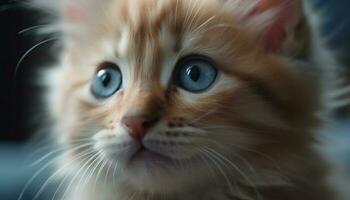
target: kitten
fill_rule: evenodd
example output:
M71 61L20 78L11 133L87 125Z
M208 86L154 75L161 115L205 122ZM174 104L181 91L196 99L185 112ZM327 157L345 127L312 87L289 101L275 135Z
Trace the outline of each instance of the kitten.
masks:
M321 109L316 79L305 71L296 59L304 55L308 40L304 38L306 30L300 1L244 0L79 0L72 1L62 0L54 6L59 9L64 47L59 66L47 76L51 87L48 97L50 112L57 123L56 135L60 144L71 149L64 153L59 163L59 171L69 183L61 199L76 200L126 200L163 199L170 200L187 199L194 200L227 199L306 200L314 199L321 200L337 199L326 182L327 165L313 148L315 143L314 133L318 125L317 112Z

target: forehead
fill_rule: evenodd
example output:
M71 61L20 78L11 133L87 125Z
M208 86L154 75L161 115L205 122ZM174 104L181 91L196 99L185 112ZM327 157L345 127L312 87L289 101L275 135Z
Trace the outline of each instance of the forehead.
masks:
M131 29L136 32L140 32L152 34L160 30L165 24L174 31L183 31L182 28L190 28L190 26L194 26L198 23L219 13L215 13L214 10L218 11L220 4L216 3L216 0L126 0L119 7L122 21L128 24Z
M161 80L162 83L166 83L169 79L177 62L182 58L189 55L201 55L209 58L214 61L217 67L224 72L231 71L233 64L238 67L240 60L246 62L249 55L256 46L247 31L242 29L241 25L237 23L233 14L218 0L118 0L116 1L109 1L114 4L109 6L98 26L91 27L98 32L87 32L88 37L87 48L79 48L79 53L82 52L88 55L81 58L73 57L75 62L81 62L74 65L79 66L96 66L103 60L109 60L116 61L119 66L128 74L124 74L130 82L149 80ZM91 67L89 72L93 73L94 69Z
M132 56L139 58L146 56L147 52L154 51L152 55L157 55L163 52L159 50L165 50L174 52L189 53L204 53L199 51L206 51L206 54L216 54L220 55L221 51L227 51L223 48L228 46L228 41L226 37L230 37L237 32L233 18L223 9L222 5L215 0L131 0L127 1L123 1L122 5L118 6L120 15L114 19L118 18L117 29L117 52L121 57Z

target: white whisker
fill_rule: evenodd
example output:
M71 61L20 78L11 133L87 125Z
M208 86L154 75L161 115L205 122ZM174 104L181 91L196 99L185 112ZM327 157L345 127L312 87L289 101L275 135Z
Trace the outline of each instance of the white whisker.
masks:
M208 162L204 156L200 154L199 156L202 161L204 162L207 167L211 172L210 174L212 178L218 187L219 185L219 181L215 175L215 171Z
M113 171L113 176L112 174L113 178L113 183L116 184L116 181L115 183L118 168L118 161L117 161L113 164L115 165Z
M220 158L225 162L228 164L240 174L253 188L257 196L257 199L261 199L261 195L254 184L248 176L246 176L244 172L236 165L231 161L224 156L218 152L210 148L204 147L209 152L211 152L216 155Z
M107 160L104 160L100 167L99 168L98 172L95 179L95 188L97 186L97 182L99 181L101 174L108 162Z
M199 150L204 153L202 154L209 159L216 167L224 178L230 191L233 193L234 193L234 191L232 183L230 180L230 179L225 172L221 167L220 164L218 164L215 158L211 153L206 150L202 148ZM237 189L238 191L238 188Z
M95 157L91 160L89 160L90 164L89 165L86 169L83 174L80 178L77 185L80 186L85 186L87 185L87 181L90 179L87 177L91 176L89 174L86 178L87 173L91 172L89 171L92 166L95 166L93 165L97 162L96 161L100 159L99 156L102 154L100 153L102 152L98 151L96 156L93 156ZM82 182L84 178L84 183L82 183Z
M62 187L63 183L65 183L66 178L70 177L71 176L67 174L62 180L58 187L57 188L52 198L52 200L54 200L57 194L61 187ZM92 157L88 157L86 158L85 158L81 161L84 162L87 160L88 163L89 161L91 158ZM81 168L79 169L77 174L79 174L80 169L83 169ZM95 155L92 155L93 158ZM66 187L69 188L69 186Z
M55 159L51 160L51 161L47 163L36 172L28 181L25 185L20 194L17 200L22 200L24 194L30 185L37 177L40 173L41 173L51 165L55 163L56 161L56 159Z
M193 24L198 17L199 14L203 7L204 3L204 1L200 0L201 4L199 5L197 10L195 14L192 16L191 15L192 20L190 22L189 26L188 26L190 30L192 28ZM196 0L196 5L198 2L198 0ZM193 11L194 10L190 11L193 12Z
M48 27L49 25L50 24L46 24L42 25L37 25L26 28L18 32L19 36L20 35L29 31L36 30L42 28Z
M63 194L62 198L63 200L70 189L71 189L72 185L78 176L81 174L82 170L84 170L86 166L87 165L94 159L99 156L99 153L97 152L95 153L89 158L84 159L83 163L84 162L84 163L76 173L73 177L70 182L66 188L65 192ZM86 160L87 160L85 163L84 161Z
M96 161L92 170L90 174L89 175L87 180L91 181L91 178L92 180L95 176L95 183L93 189L93 193L95 193L96 186L97 182L96 184L97 175L96 177L95 173L98 168L104 161L104 160L102 157L100 158Z
M16 65L15 70L14 82L15 80L16 82L18 72L19 70L19 68L22 63L27 56L33 51L40 46L46 43L56 40L60 39L56 37L52 37L54 38L50 38L42 41L38 43L32 47L27 51L25 52Z
M107 171L105 177L104 184L107 185L108 177L110 169L113 163L114 162L110 162L109 167L108 165Z
M63 151L67 149L69 149L69 147L64 148L55 150L54 150L46 154L36 161L35 161L30 165L33 166L34 166L41 163L43 161L54 154L59 153L57 152ZM83 144L78 146L74 148L69 150L69 152L72 152L88 146L92 144L93 143L86 143L88 144Z
M55 178L61 173L69 166L73 164L76 160L80 159L86 156L88 156L94 152L90 150L86 150L86 151L81 152L81 154L74 159L64 165L60 168L47 179L36 194L35 195L33 199L34 200L38 199L38 198L46 187L50 184L53 179Z

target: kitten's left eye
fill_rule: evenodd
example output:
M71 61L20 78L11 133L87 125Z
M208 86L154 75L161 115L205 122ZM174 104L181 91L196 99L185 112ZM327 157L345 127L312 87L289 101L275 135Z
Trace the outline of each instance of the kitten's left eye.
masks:
M101 68L96 74L94 79L92 83L91 90L94 96L98 98L107 98L111 96L117 92L120 88L122 84L122 75L120 70L118 66L113 63L104 63Z
M207 89L215 82L217 75L217 70L210 62L205 59L196 57L188 57L179 63L177 67L177 85L182 88L188 91L196 93L201 92Z

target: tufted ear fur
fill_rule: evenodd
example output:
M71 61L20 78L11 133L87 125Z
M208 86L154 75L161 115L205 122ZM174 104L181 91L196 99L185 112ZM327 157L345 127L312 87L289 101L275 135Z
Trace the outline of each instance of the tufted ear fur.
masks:
M104 11L103 11L106 7L110 0L73 0L75 1L69 0L61 0L61 6L60 4L62 20L64 20L64 22L69 23L73 25L82 25L90 23L93 23L97 19L102 16Z
M113 0L29 0L30 6L38 8L43 12L50 14L48 15L54 16L55 24L59 25L67 37L82 37L81 33L94 31L90 29L97 29L96 25L102 21L101 19L106 15L106 10L109 4L113 2Z
M289 47L294 49L296 44L292 42L297 42L295 37L297 36L296 30L302 19L302 11L301 0L228 0L225 2L235 8L234 12L239 15L238 16L243 25L256 32L263 46L268 50L276 52L283 51L290 51Z
M108 5L113 1L109 0L61 0L60 9L60 19L62 23L64 30L68 36L74 37L76 36L80 37L84 35L84 32L93 32L98 31L99 27L103 21L104 16L108 13L106 12Z
M294 30L299 21L300 17L301 5L299 0L261 0L253 12L252 15L258 14L270 9L277 9L274 18L271 23L266 29L263 34L263 38L266 49L267 48L274 51L282 48L285 41L289 39L288 37L293 37Z

